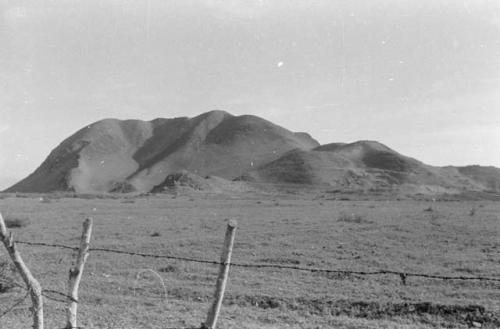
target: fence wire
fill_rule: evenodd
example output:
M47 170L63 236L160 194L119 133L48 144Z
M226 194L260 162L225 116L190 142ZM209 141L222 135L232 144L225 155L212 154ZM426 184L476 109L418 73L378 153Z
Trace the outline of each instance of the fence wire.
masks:
M55 290L49 289L42 289L42 296L50 300L58 302L67 302L68 300L73 302L78 303L78 300L74 299L72 296L66 294ZM11 285L14 287L16 287L26 291L27 291L29 295L30 289L16 282L9 280L5 280L0 278L0 283ZM63 299L58 299L51 295L57 295L63 297L65 298Z
M390 270L382 270L366 271L342 269L333 269L295 266L291 265L270 264L244 263L232 262L228 264L232 267L249 268L270 268L286 270L305 271L313 273L324 273L365 276L388 275L398 275L404 285L408 277L417 277L431 279L446 280L479 281L500 282L500 278L477 276L460 276L440 275L421 273L409 272ZM102 248L90 248L88 252L99 252L110 253L161 259L166 259L214 265L227 265L223 262L214 260L210 260L187 257L171 255L166 255L145 253L114 249ZM64 249L79 250L79 248L60 244L53 244L38 242L16 241L16 243L33 246L39 246Z

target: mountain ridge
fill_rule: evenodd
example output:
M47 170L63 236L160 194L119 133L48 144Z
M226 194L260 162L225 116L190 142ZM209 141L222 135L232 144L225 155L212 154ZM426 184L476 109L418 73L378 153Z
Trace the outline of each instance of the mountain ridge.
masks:
M455 193L463 191L498 191L500 184L500 168L482 166L444 167L430 166L418 160L401 154L378 141L362 140L351 143L330 143L321 145L306 132L293 132L264 119L251 115L236 116L224 111L217 110L203 113L195 117L157 118L149 121L139 120L122 120L110 118L100 120L84 127L60 143L33 173L7 189L6 192L35 192L74 191L84 193L119 191L125 192L158 190L171 177L180 177L199 180L206 176L220 177L216 184L228 186L231 180L271 184L294 184L361 191L380 190L399 190L416 193L421 191Z

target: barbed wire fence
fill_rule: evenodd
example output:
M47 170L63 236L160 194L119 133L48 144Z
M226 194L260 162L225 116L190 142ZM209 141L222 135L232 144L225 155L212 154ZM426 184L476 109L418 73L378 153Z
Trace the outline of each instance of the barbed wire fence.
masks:
M326 273L365 276L384 275L392 275L399 276L403 284L407 283L401 278L417 277L441 280L484 281L495 282L500 282L500 278L480 276L452 276L410 272L390 270L385 270L365 271L342 269L334 269L310 267L305 267L289 265L276 264L246 263L231 262L230 267L253 268L270 268L286 270L304 271L314 273ZM120 254L150 258L175 260L196 263L216 265L226 265L220 261L170 255L155 254L129 251L117 249L101 248L90 248L88 252L99 252ZM56 248L76 250L80 248L59 244L53 244L38 242L32 242L17 240L15 243L33 246L40 246L52 248Z
M500 277L474 276L456 276L400 271L388 269L380 269L368 271L297 266L293 265L250 263L233 262L230 260L233 246L236 225L235 221L229 221L227 228L221 260L214 260L172 255L147 253L118 249L114 249L99 247L87 248L86 253L107 253L158 259L165 259L202 264L219 265L219 273L215 290L213 303L208 313L207 320L202 324L201 329L215 329L218 315L222 304L229 267L263 269L267 268L281 270L347 275L362 276L392 275L400 278L402 285L406 285L408 278L412 277L437 280L452 281L467 281L500 282ZM50 289L41 289L41 295L49 300L75 306L80 302L74 295ZM83 245L76 247L64 244L13 240L14 243L29 246L71 250L81 252ZM29 287L14 283L16 287L26 291L26 295L15 302L3 311L0 311L0 319L14 310L18 306L25 302L32 292ZM83 327L68 325L60 329L85 329ZM173 327L168 329L192 329L188 328ZM0 283L8 283L0 278ZM83 263L79 270L83 272Z

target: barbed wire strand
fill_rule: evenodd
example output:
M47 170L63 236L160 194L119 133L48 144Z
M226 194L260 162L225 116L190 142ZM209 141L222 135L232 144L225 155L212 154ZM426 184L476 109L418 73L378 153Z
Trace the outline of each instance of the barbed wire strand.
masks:
M55 290L47 289L43 289L42 291L42 295L45 297L54 301L64 302L68 302L66 301L69 300L76 303L80 302L71 296L61 292ZM47 295L46 293L54 294L59 295L65 298L67 300L60 300L53 297Z
M64 249L79 250L79 248L61 244L52 244L40 242L32 242L16 240L15 243L20 244L36 246L39 246L52 247Z
M232 262L229 265L233 267L250 268L270 268L291 270L306 271L314 273L323 273L366 276L377 275L398 275L405 285L407 277L418 277L431 279L448 280L470 280L500 282L500 278L477 276L458 276L440 275L420 273L389 270L361 271L357 270L330 269L276 264L256 264ZM224 262L217 261L170 255L163 255L146 253L104 248L90 248L88 252L103 252L136 256L161 259L166 259L183 261L216 265L226 265ZM78 248L65 245L23 241L16 241L16 243L34 246L39 246L77 250Z
M75 299L71 296L61 292L55 290L49 289L43 289L42 292L42 296L50 300L58 302L67 302L67 300L74 301L72 302L78 303L78 300ZM0 277L0 283L4 283L9 284L24 290L28 292L29 294L30 289L26 287L13 281L1 279ZM65 297L65 300L61 300L46 294L55 294L60 296Z

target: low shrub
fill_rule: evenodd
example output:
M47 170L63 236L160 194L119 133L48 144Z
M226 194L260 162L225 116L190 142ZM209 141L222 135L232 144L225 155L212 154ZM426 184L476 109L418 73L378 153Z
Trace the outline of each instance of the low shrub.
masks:
M28 226L30 223L30 219L26 217L12 217L6 216L6 218L4 218L5 223L8 229L9 228L22 228Z
M0 293L5 293L16 287L15 278L16 270L15 272L15 267L12 263L5 260L0 260Z
M179 270L177 266L172 265L168 265L165 267L163 267L159 269L159 272L165 273L178 272Z

